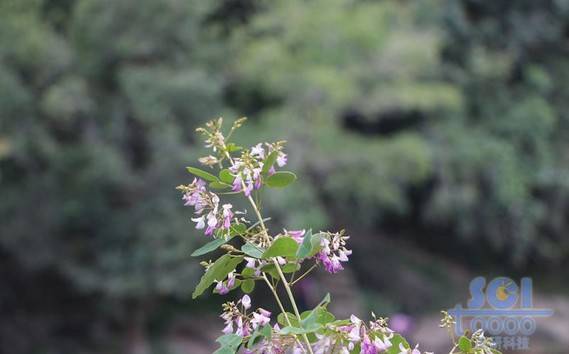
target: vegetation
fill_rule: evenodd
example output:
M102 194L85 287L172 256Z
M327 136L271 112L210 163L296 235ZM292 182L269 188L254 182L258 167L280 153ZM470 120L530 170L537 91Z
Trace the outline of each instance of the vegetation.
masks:
M288 192L278 192L264 205L276 224L318 230L345 223L349 231L368 235L388 230L403 230L412 243L466 262L471 259L505 264L517 270L552 269L569 261L569 240L564 234L569 222L569 143L567 35L569 8L564 1L457 1L435 0L417 2L348 0L224 0L216 2L175 0L0 0L0 250L3 288L15 290L0 295L7 314L0 319L0 343L14 353L70 351L119 338L124 331L141 331L145 316L160 305L186 299L202 270L187 257L201 243L191 236L186 215L172 186L183 182L187 172L180 168L201 155L193 129L214 116L236 117L238 112L251 117L251 122L241 135L250 146L259 135L275 140L286 136L292 149L290 165L306 183L292 185ZM76 334L70 339L61 328L75 328Z

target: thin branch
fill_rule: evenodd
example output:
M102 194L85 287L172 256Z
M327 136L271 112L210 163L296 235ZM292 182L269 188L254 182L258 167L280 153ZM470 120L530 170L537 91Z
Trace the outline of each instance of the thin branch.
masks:
M306 276L313 270L318 266L315 264L300 276L292 282L289 284L292 286L294 286L297 282L301 280Z

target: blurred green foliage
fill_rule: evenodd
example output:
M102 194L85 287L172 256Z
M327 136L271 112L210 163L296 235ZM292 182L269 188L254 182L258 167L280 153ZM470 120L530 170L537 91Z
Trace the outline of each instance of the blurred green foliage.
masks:
M569 78L568 47L569 5L563 1L453 1L245 0L201 1L165 0L0 0L0 249L5 265L28 280L48 270L62 280L67 293L102 295L98 301L144 302L163 296L187 296L201 270L186 259L199 242L173 187L190 179L183 167L201 155L193 130L205 120L222 114L229 119L243 113L252 119L239 137L251 143L262 137L288 140L292 166L303 182L269 199L267 207L275 214L275 222L293 228L321 228L343 222L356 231L375 232L394 222L414 231L457 236L459 244L482 245L477 252L495 253L517 267L535 264L557 265L569 258L569 241L564 234L569 226ZM5 343L6 333L0 329L0 341Z

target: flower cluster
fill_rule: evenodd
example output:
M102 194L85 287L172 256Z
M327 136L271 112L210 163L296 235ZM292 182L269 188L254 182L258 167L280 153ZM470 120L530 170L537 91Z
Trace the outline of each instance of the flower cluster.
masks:
M348 347L349 350L353 350L354 346L359 343L363 354L373 354L385 351L393 345L390 340L393 336L393 331L387 327L387 323L385 319L382 318L371 321L367 327L364 322L357 317L353 315L350 318L351 325L340 328L347 332L347 337L349 342Z
M479 329L473 333L471 338L476 353L487 354L493 354L493 348L496 346L492 338L486 337L483 330Z
M195 210L195 214L199 216L190 219L196 223L196 229L205 229L205 235L212 235L216 229L222 229L229 230L234 215L231 204L224 204L219 208L220 200L218 195L207 190L205 181L195 178L191 184L187 185L179 186L178 189L182 190L184 193L182 198L185 206L193 206Z
M265 147L260 143L247 150L238 158L234 158L232 164L229 169L235 177L233 182L232 189L235 192L243 191L245 196L249 196L253 190L261 189L262 183L262 171L268 157L274 151L276 155L276 160L272 161L282 168L287 162L287 156L282 150L284 142L278 142L273 144L265 143ZM268 175L274 174L275 170L273 164L267 171Z
M336 325L327 325L332 334L328 335L317 335L318 341L314 344L313 349L315 354L320 354L331 353L334 348L339 348L338 353L346 354L353 353L356 348L360 354L377 354L385 352L391 349L395 345L391 342L396 340L394 331L387 327L387 318L376 318L373 313L373 320L367 324L356 316L352 315L347 323ZM399 354L421 354L417 346L414 348L407 348L399 338L399 343L396 347ZM431 353L425 352L425 354L433 354Z
M223 120L219 118L196 130L206 137L206 145L213 153L199 159L200 163L211 168L218 167L220 171L211 173L192 167L187 169L196 177L191 184L177 187L182 191L185 205L194 207L196 213L192 219L197 229L205 229L205 235L213 235L214 239L194 252L193 257L216 251L226 253L214 261L200 262L207 270L192 295L194 299L215 284L213 292L222 295L239 288L246 294L254 292L256 285L264 281L275 298L281 312L277 318L278 323L271 326L271 312L261 308L252 311L250 295L245 295L236 302L228 302L223 305L224 334L217 340L221 346L219 353L272 354L326 354L330 353L353 354L377 354L382 353L421 354L417 346L411 347L401 335L394 332L387 324L387 319L374 317L367 323L353 315L347 320L337 320L327 309L330 300L328 295L313 309L300 314L292 288L320 264L328 273L336 273L342 270L352 252L347 247L348 236L343 231L314 233L310 230L285 230L276 234L271 233L266 223L271 218L263 218L259 201L260 193L251 198L252 192L264 186L268 188L283 188L296 180L296 175L289 171L275 171L287 164L287 156L283 151L284 141L273 143L260 143L247 150L229 141L234 131L242 125L244 119L237 120L225 136L222 131ZM494 354L491 341L481 332L475 332L470 339L463 336L458 343L454 338L451 353L469 354L473 351L460 348L459 342L481 354ZM233 205L219 200L222 195L245 196L257 219L253 222L237 215L243 213L233 210ZM445 312L441 325L450 331L455 322L453 318ZM285 293L294 313L288 311L280 297ZM208 190L206 180L211 188L221 190L219 195ZM279 294L279 285L286 290Z
M326 270L330 273L336 273L344 269L341 263L349 261L348 256L352 254L352 251L346 248L346 242L350 237L343 234L346 232L343 230L338 233L324 233L325 236L321 239L322 250L317 254L317 259L322 262Z
M236 276L235 275L235 270L228 274L227 279L224 283L224 281L216 281L216 286L214 290L221 295L224 295L228 293L235 285Z
M223 304L223 312L220 317L225 321L225 326L222 333L228 334L233 333L239 336L244 337L249 336L253 331L270 323L271 312L260 308L248 314L248 311L251 307L251 300L248 295L244 295L236 305L234 302L230 302Z

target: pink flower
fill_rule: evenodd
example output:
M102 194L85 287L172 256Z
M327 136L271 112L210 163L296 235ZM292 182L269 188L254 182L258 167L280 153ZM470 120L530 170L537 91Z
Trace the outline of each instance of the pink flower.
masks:
M232 217L234 216L233 212L231 211L232 205L230 204L225 204L222 206L223 210L223 214L222 212L223 220L223 227L228 230L231 224Z
M403 343L400 343L399 346L399 350L400 350L399 354L421 354L421 353L418 349L418 345L414 346L416 347L412 349L406 349L403 345Z
M249 335L251 331L250 332L249 326L245 323L244 323L242 318L240 316L237 320L236 325L237 323L237 329L235 334L244 337Z
M205 226L205 216L202 215L201 217L195 218L190 219L195 222L196 222L196 229L203 229Z
M316 258L321 261L327 272L334 274L344 269L341 262L348 262L348 256L352 254L351 250L346 249L346 240L350 238L342 233L336 233L334 234L328 234L327 237L322 237L321 242L322 250L317 254Z
M303 242L303 238L305 234L305 230L288 230L284 229L285 233L295 240L299 244Z
M259 168L255 168L257 169L253 169L253 173L252 178L254 182L254 188L256 189L260 189L262 185L261 176L261 169Z
M246 268L249 268L254 269L255 267L256 259L251 257L247 257L243 258L246 260Z
M364 337L362 342L361 351L362 354L377 354L378 352L377 348L373 344L370 339L368 335L364 333Z
M226 325L222 331L224 334L228 334L233 333L233 321L230 321L226 323Z
M388 338L386 338L382 341L379 337L376 337L373 342L374 346L376 347L379 352L385 351L386 350L392 346L392 344Z
M250 179L248 179L245 186L244 192L245 196L249 197L250 196L252 191L253 191L254 186L252 180Z
M242 178L240 174L238 174L235 178L233 182L232 189L232 191L237 192L241 191L242 189Z
M281 152L279 152L277 157L276 162L279 167L283 167L287 162L287 156L285 153Z
M269 323L271 314L270 312L265 310L261 308L260 308L256 310L258 311L251 314L253 315L253 319L251 320L251 324L253 328L253 329L257 329L258 327L263 326Z
M258 158L263 159L265 158L265 151L263 147L262 148L262 143L259 143L251 148L251 155Z
M218 222L216 217L213 211L207 215L207 226L208 226L205 232L205 235L212 235L216 228Z
M217 281L217 283L215 289L220 295L224 295L228 293L233 287L235 284L235 276L234 271L233 271L228 274L227 282L226 280L225 284L223 281Z

